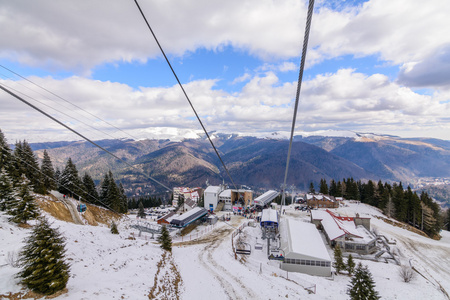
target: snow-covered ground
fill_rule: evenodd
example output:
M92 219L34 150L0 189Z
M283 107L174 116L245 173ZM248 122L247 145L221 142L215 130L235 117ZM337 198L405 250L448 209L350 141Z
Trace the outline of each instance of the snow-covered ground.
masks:
M262 250L255 250L254 245L261 242L261 230L257 227L245 227L241 238L252 246L252 252L250 256L238 255L236 260L232 251L231 234L239 226L248 220L234 215L229 222L218 221L214 228L201 226L189 236L197 239L174 243L172 254L163 256L163 252L150 236L144 233L139 238L136 231L129 227L129 222L125 218L119 225L120 235L113 235L106 226L83 226L56 220L48 216L54 227L58 227L67 240L67 257L71 265L71 273L66 292L55 299L147 299L150 293L157 299L348 299L346 292L350 279L347 275L337 275L330 279L283 271L279 267L279 262L267 260L267 251L265 242ZM403 263L413 265L423 276L418 275L411 283L404 283L398 274L399 266L391 263L362 260L363 264L368 265L376 284L376 288L383 299L449 299L440 288L450 293L450 233L442 232L443 240L434 241L401 228L392 226L373 216L383 216L378 210L366 205L348 203L346 207L339 208L337 212L343 215L354 216L357 211L362 216L371 216L372 227L389 239L398 242L391 247ZM22 288L14 276L20 270L7 264L8 252L19 251L23 240L30 231L9 223L5 214L0 213L0 295L19 292ZM288 207L284 217L308 220L307 212L300 212Z

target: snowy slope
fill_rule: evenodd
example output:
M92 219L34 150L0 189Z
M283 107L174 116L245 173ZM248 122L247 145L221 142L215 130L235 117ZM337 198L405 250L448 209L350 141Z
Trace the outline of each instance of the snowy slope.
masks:
M167 256L161 261L163 251L144 232L140 238L137 232L129 227L129 221L125 218L119 225L119 235L112 235L107 227L97 226L85 226L59 221L49 217L54 227L58 227L67 240L67 256L71 266L71 274L68 284L68 292L55 299L147 299L150 292L158 299L348 299L346 292L350 278L344 274L330 278L317 277L279 270L279 262L267 260L267 249L264 241L262 250L256 250L252 246L252 255L234 257L231 246L231 234L239 226L248 220L234 215L229 223L218 222L211 231L203 226L189 235L195 240L177 239L174 243L172 256ZM448 292L450 291L450 236L448 232L443 233L444 238L440 241L434 241L403 229L388 224L373 216L383 216L378 210L366 205L348 203L347 207L338 208L337 212L343 215L353 216L357 211L362 216L371 216L372 226L391 240L396 240L397 244L392 246L402 262L410 263L418 269L424 277L418 275L411 284L402 282L398 274L400 267L392 263L376 262L365 260L361 261L368 266L376 282L376 287L383 299L448 299L440 289L439 284ZM21 229L7 221L7 216L0 212L0 295L20 291L21 287L14 276L19 270L6 264L7 253L21 248L23 239L31 229ZM262 242L260 229L256 227L244 227L241 239L251 245ZM284 217L308 220L308 214L288 207ZM329 256L333 257L331 248Z

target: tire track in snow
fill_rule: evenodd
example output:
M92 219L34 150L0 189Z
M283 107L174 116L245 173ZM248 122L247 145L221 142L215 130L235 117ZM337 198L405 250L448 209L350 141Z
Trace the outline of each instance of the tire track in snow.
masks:
M231 227L226 229L220 229L206 238L202 239L201 243L206 243L206 245L198 255L199 262L211 273L221 286L229 299L255 299L257 298L253 292L241 282L243 281L232 274L222 266L217 263L213 257L213 254L221 244L227 241L232 231Z

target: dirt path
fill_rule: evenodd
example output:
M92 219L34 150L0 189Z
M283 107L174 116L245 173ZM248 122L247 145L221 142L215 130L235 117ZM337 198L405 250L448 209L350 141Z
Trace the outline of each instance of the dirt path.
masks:
M247 286L243 282L243 280L237 277L219 262L223 262L227 260L220 258L215 260L214 255L219 247L226 247L225 243L229 243L230 251L231 253L231 233L233 232L233 228L229 227L218 231L217 234L211 236L203 249L199 252L198 257L199 261L203 266L206 269L217 279L223 289L224 293L228 296L229 299L257 299L255 293Z
M64 197L58 197L58 199L62 201L69 211L72 217L74 223L80 225L84 225L84 223L79 215L79 214L76 207L73 202L69 199L65 199Z
M225 295L230 299L258 299L255 293L249 287L244 284L244 280L240 279L231 270L230 272L226 265L228 263L234 262L234 254L232 253L231 242L231 233L240 225L242 221L240 218L236 218L229 223L196 240L174 243L173 246L180 246L203 245L197 255L197 259L199 263L219 284L222 290L217 292ZM222 257L224 253L229 254L229 257ZM229 251L224 251L224 247L228 247Z
M180 290L183 283L181 276L170 252L164 252L158 265L158 269L156 273L154 278L154 282L153 286L148 295L149 299L159 299L163 300L168 299L172 299L176 300L180 299Z

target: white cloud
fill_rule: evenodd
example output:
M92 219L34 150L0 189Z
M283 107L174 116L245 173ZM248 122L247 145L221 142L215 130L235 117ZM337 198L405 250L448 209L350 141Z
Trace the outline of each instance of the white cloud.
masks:
M136 6L132 1L119 1L95 0L86 2L80 1L59 1L43 0L36 2L19 0L4 2L0 11L0 26L8 29L0 31L0 56L29 65L44 66L50 69L62 68L87 72L93 67L107 62L144 60L161 55ZM248 0L214 1L200 0L196 1L164 1L142 2L141 6L166 52L181 56L188 51L195 51L198 47L219 50L227 45L246 50L256 55L270 59L278 57L289 57L298 55L301 33L301 22L305 9L302 1L289 0L281 2Z
M429 56L418 62L405 63L402 67L397 80L402 84L415 87L445 87L450 88L450 43L439 48Z
M362 7L338 12L324 8L314 16L311 34L312 53L310 59L319 60L329 57L337 57L348 54L358 56L377 55L383 60L390 61L397 65L413 61L419 61L430 55L437 48L450 42L450 37L447 33L450 23L448 16L450 9L450 2L445 0L422 1L418 0L372 0L364 3Z
M430 136L450 139L448 117L450 113L450 105L443 94L421 95L388 79L385 75L377 74L368 76L346 68L332 74L319 75L303 84L297 123L297 132L330 129L397 134L404 136L415 136L419 133L426 133ZM38 83L82 107L88 107L90 112L139 138L151 138L168 137L172 134L179 137L201 129L193 113L178 86L162 88L142 88L136 91L124 84L98 81L75 77L62 80L48 78L32 78ZM285 132L290 130L296 82L282 83L272 71L253 77L239 93L232 94L216 89L214 80L201 80L188 83L185 88L208 131L214 131L252 135L264 135L274 131ZM9 140L25 139L32 141L45 140L77 139L73 135L2 92L0 99L2 106L0 113L0 126ZM52 102L18 84L28 85L27 82L0 81L56 108L60 111L51 113L92 139L111 138L104 133L117 137L123 137L122 133L52 96ZM103 131L98 133L86 124ZM49 111L47 107L37 104Z

